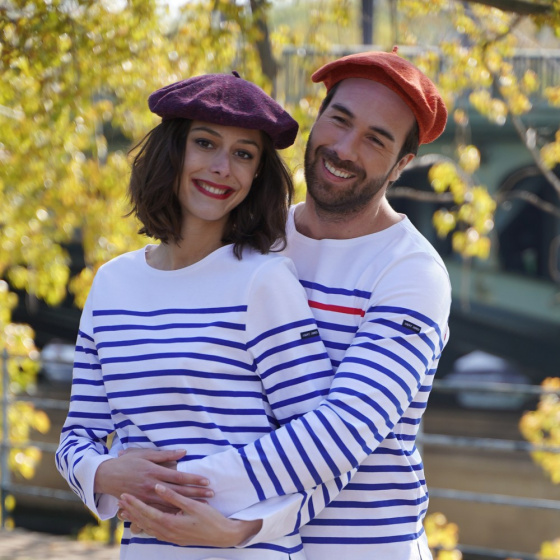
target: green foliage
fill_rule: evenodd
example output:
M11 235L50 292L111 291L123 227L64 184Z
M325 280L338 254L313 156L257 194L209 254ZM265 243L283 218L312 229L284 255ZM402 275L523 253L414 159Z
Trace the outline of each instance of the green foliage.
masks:
M120 520L114 530L110 520L102 521L98 520L94 523L88 524L81 529L78 534L77 539L84 542L99 542L106 543L113 542L117 544L121 542L124 527L122 522Z
M541 396L536 410L524 413L520 422L520 429L523 436L533 444L560 448L560 397L558 393L560 389L560 378L548 378L541 384L545 392ZM535 462L541 466L555 484L560 484L560 453L555 453L543 451L536 451L531 453Z
M434 551L434 560L462 560L462 553L457 549L459 530L456 524L448 521L446 517L441 513L435 513L427 516L424 522L424 525L430 548Z
M32 429L46 434L50 427L50 420L43 411L37 410L29 403L21 401L11 401L6 393L17 395L34 385L38 369L38 353L33 340L34 334L30 326L10 323L10 314L17 301L17 296L9 291L7 282L0 280L0 402L8 402L6 411L7 427L4 423L4 413L0 417L0 441L6 440L13 446L8 453L8 467L19 476L29 479L33 476L41 457L41 452L38 448L26 445ZM5 507L8 512L13 509L14 497L8 496L5 502ZM13 524L9 517L3 521L9 527Z
M442 59L429 49L414 61L436 80L457 129L455 161L446 161L433 167L429 175L435 191L439 193L451 193L454 203L452 208L438 211L434 216L434 224L441 237L451 235L454 250L464 256L486 258L490 252L490 241L494 224L493 219L496 203L484 185L480 185L475 176L481 161L477 147L467 143L469 122L467 110L469 106L500 127L509 119L527 115L532 109L531 96L539 86L539 78L534 71L528 70L517 76L510 60L517 47L522 46L522 34L515 32L517 28L532 28L534 33L545 24L544 18L535 16L525 18L484 5L446 0L427 2L416 0L398 0L399 32L402 42L408 45L417 45L424 29L433 29L432 18L442 18L447 22L437 39ZM552 169L560 160L560 134L551 141L548 137L536 139L537 150L531 150L537 165L543 169ZM556 13L546 18L546 25L555 30L560 28L560 15ZM544 91L551 103L557 103L560 96L557 88L551 87Z

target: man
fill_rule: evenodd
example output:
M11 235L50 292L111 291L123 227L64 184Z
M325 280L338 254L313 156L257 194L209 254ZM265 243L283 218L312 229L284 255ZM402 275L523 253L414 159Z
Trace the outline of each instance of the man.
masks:
M343 555L354 560L388 559L403 560L431 558L422 526L428 500L421 459L414 443L440 355L446 341L451 292L447 273L437 253L409 222L390 207L385 192L415 155L418 145L436 140L445 127L447 111L433 83L419 69L393 53L359 53L329 63L314 73L312 80L324 83L328 92L309 138L304 162L308 192L304 203L293 208L288 224L288 247L286 252L294 261L336 372L329 397L316 409L243 448L231 450L196 461L180 462L179 469L207 477L217 497L209 503L234 518L251 520L248 533L238 532L234 544L257 532L244 546L259 542L277 531L288 532L311 520L300 528L306 557L312 560L334 559ZM125 516L151 534L168 539L173 516L157 512L124 495L121 503ZM213 525L212 508L184 499L160 485L154 494L183 510L178 531L184 535L186 522L199 526L201 532ZM284 501L284 514L266 509L267 499ZM152 488L158 476L150 478Z

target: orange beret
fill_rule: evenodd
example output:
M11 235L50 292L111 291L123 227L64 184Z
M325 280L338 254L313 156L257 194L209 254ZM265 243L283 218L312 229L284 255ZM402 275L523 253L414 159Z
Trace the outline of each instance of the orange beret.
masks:
M397 47L394 47L393 52L366 52L349 55L329 63L318 69L311 77L314 82L324 82L328 92L336 83L349 78L364 78L380 83L395 92L410 108L415 116L419 129L419 138L420 144L432 142L443 132L447 119L447 109L434 83L413 64L397 54Z

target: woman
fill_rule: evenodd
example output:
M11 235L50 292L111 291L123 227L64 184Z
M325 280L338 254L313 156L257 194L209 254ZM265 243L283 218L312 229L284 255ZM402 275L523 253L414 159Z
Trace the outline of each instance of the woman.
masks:
M333 372L290 260L269 251L274 244L283 245L287 206L293 190L289 175L275 150L293 144L298 124L273 100L254 85L236 76L218 75L199 76L163 88L150 96L149 108L163 119L142 141L133 162L129 191L133 214L140 218L141 232L161 242L121 256L102 266L97 274L82 315L76 351L71 402L56 458L58 469L87 506L103 519L115 515L119 489L106 486L104 472L122 467L121 459L108 454L107 437L115 431L123 448L168 449L167 460L194 459L248 443L313 407L327 394ZM143 534L132 535L126 525L120 558L139 560L163 554L162 558L201 559L217 555L206 547L178 547ZM298 534L243 549L219 549L220 558L289 559L303 553ZM185 490L186 496L206 497L205 481L194 475L189 482L199 486Z

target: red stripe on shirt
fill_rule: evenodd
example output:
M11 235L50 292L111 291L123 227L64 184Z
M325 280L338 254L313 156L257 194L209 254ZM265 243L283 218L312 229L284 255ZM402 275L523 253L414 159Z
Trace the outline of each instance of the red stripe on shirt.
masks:
M309 300L308 303L311 308L315 308L323 310L354 315L365 316L365 311L361 309L357 308L353 308L342 306L325 304L311 300Z

